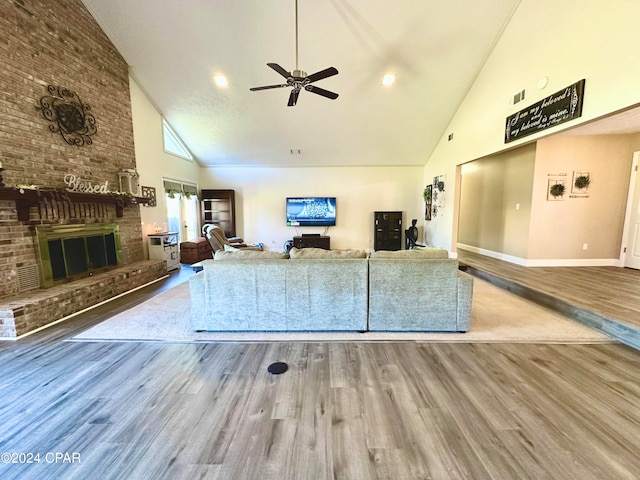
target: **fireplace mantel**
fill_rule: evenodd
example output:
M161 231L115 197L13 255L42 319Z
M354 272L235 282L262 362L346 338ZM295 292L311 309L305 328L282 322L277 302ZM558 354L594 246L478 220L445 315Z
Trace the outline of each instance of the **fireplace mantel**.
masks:
M25 222L30 221L30 211L32 207L38 207L42 219L42 203L52 203L64 205L70 210L79 205L95 205L114 204L117 217L122 217L126 207L133 204L148 204L148 198L116 193L91 193L41 188L24 188L5 186L0 188L0 200L14 200L16 205L18 220Z

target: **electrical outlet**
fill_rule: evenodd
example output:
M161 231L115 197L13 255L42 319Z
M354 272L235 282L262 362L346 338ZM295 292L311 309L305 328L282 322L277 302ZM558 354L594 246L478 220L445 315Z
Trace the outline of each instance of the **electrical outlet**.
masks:
M588 249L588 245L587 243L583 243L582 248L584 249L582 250L586 250Z

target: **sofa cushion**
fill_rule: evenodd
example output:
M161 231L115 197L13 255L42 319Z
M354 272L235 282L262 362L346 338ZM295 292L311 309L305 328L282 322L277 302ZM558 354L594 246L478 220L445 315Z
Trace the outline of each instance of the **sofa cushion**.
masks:
M413 258L418 259L444 259L448 258L448 252L446 249L438 248L420 248L418 249L407 250L389 251L379 250L371 253L371 258L379 258L392 259L396 258L411 259Z
M327 250L319 248L306 248L300 249L293 247L289 253L291 259L329 259L352 258L366 258L367 255L365 250Z
M230 251L220 250L215 253L214 258L216 260L233 260L256 259L288 259L289 255L283 252L279 252L266 250L258 250L240 249L236 251Z
M469 329L472 293L472 280L468 275L458 271L458 261L454 259L441 259L413 257L397 258L376 258L372 256L369 263L369 330L374 331L442 331L461 332Z
M313 259L302 261L263 259L256 258L236 261L205 261L204 271L189 278L192 299L191 320L192 327L197 330L228 331L362 331L367 330L368 274L368 259Z

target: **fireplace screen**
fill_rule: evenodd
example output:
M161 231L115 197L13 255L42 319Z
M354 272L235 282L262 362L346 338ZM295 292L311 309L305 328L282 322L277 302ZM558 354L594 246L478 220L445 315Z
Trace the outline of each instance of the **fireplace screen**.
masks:
M118 224L80 224L76 225L36 226L36 232L42 271L43 286L48 287L62 281L66 281L84 277L118 266L121 262L121 251Z

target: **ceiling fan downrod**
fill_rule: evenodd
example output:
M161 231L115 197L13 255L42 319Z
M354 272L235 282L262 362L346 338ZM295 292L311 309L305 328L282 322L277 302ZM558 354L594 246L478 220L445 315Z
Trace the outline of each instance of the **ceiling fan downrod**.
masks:
M298 0L295 1L295 70L290 72L286 70L278 64L274 63L267 63L267 65L286 79L286 84L280 84L249 88L254 91L287 87L293 87L289 97L288 106L295 106L300 92L302 89L330 99L335 99L339 96L337 93L326 90L310 84L319 80L338 74L338 70L332 66L309 75L304 71L300 70L299 65L299 51Z
M298 8L298 0L295 0L295 71L291 72L291 76L295 78L303 78L307 76L307 73L299 69L299 45Z
M298 0L295 0L295 65L296 67L294 72L293 72L296 77L295 72L299 72L299 66L298 62L299 58L298 37ZM301 76L303 75L299 75L297 76Z

